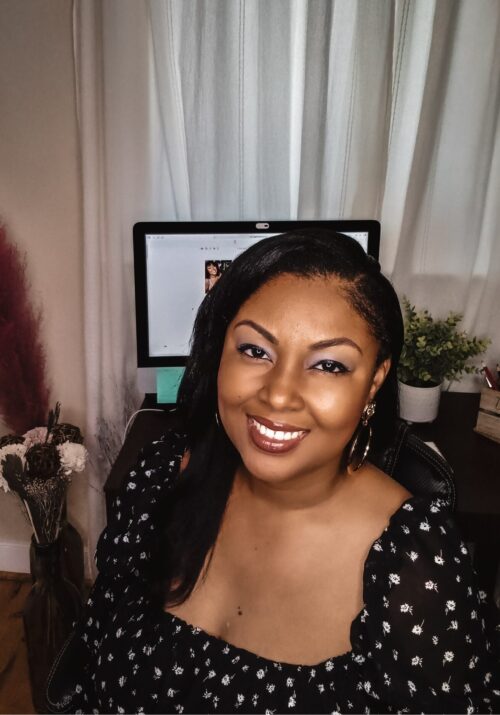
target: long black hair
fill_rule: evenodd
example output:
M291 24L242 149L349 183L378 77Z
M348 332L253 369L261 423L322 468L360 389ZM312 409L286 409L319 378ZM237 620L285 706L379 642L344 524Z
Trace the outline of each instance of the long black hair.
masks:
M178 411L186 433L190 459L162 512L163 520L153 565L154 594L171 605L181 603L190 595L215 544L240 456L223 430L216 424L217 396L217 377L227 328L246 300L262 286L276 276L286 274L308 277L334 276L340 279L347 301L365 321L379 345L377 365L390 356L392 365L376 397L377 409L371 423L373 430L373 450L381 450L391 440L398 411L397 365L402 347L404 331L399 300L389 280L381 274L378 262L366 254L360 244L352 238L323 229L305 229L275 236L259 241L236 258L202 302L197 314L192 334L190 354L178 394Z

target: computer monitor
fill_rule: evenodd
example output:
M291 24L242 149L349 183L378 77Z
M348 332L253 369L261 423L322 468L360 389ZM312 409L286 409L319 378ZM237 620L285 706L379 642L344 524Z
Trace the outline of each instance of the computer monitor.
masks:
M189 341L197 310L206 293L234 258L254 243L267 237L300 228L322 227L356 238L367 253L378 259L380 232L380 223L372 220L324 221L266 221L244 222L138 222L133 228L137 346L137 361L140 368L181 366L185 364L189 349Z

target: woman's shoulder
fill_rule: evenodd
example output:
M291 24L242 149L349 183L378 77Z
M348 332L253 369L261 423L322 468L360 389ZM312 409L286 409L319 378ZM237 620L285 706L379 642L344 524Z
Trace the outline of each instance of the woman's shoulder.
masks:
M170 429L158 439L147 444L140 451L135 464L125 477L120 488L111 501L108 523L99 540L96 551L96 563L99 571L112 566L135 566L134 571L138 573L137 561L146 563L148 554L147 544L158 526L158 511L168 494L175 485L186 449L186 435Z

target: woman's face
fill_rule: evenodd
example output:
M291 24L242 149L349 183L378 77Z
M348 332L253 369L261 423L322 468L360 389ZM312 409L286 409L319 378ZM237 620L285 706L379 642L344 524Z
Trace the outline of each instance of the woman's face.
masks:
M218 271L218 269L216 265L212 263L209 263L207 266L207 271L209 275L213 276L217 275Z
M390 361L386 360L376 369L378 345L364 320L343 297L338 278L306 278L283 274L264 285L245 302L227 329L218 375L218 408L224 428L241 457L244 468L256 479L275 482L314 475L330 478L338 472L342 455L359 423L363 408L373 398L388 372Z

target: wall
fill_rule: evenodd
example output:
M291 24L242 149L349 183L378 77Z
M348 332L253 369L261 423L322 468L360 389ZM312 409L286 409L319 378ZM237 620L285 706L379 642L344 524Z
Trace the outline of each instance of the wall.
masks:
M85 419L83 348L82 248L80 178L72 46L72 3L68 0L1 0L0 5L0 195L0 213L11 239L26 252L34 299L42 303L45 318L44 334L53 399L62 402L62 419L83 426ZM69 494L69 517L83 535L86 529L85 476L76 475ZM9 520L11 524L21 524L19 533L3 535L1 513L13 502L0 493L0 544L5 539L24 539L27 531L20 517ZM0 425L0 435L7 431Z

